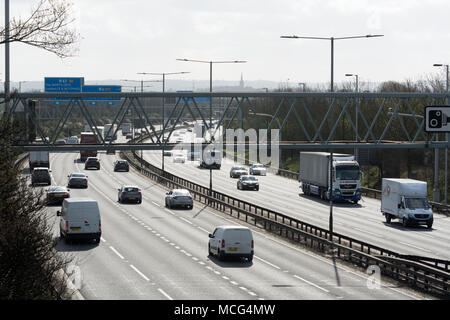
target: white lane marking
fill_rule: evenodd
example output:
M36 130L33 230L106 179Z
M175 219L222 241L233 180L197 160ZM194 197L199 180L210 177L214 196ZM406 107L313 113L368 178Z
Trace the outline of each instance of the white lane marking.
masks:
M325 292L329 293L330 291L315 284L307 280L302 278L302 277L295 275L294 276L294 277L300 280L317 288Z
M241 290L248 291L248 289L244 287L239 287Z
M422 251L429 252L427 253L431 253L433 252L426 249L413 245L412 245L408 243L399 241L399 243L413 248L418 249Z
M157 290L167 298L167 299L172 300L174 299L171 297L165 292L160 288Z
M230 283L234 285L238 285L238 283L234 281L230 281Z
M140 271L134 266L130 264L130 267L143 278L147 281L151 280L147 277Z
M109 248L120 258L123 260L124 258L114 247L110 246Z
M188 223L192 225L193 223L186 219L182 217L179 218L181 219Z
M281 269L281 268L263 259L259 257L254 255L254 258L256 258L261 261L277 269Z
M106 242L106 240L102 237L100 238L102 242Z
M253 296L257 296L257 294L251 291L248 291L248 295L249 294Z
M273 241L274 242L302 253L318 260L333 266L335 266L325 258L317 257L315 254L303 251L291 245L289 245L278 240L270 238L257 231L253 231L259 234L264 237ZM338 266L338 268L345 271L350 273L363 279L367 279L367 277L363 275L357 273L352 270L346 268L342 266ZM213 210L208 210L208 212L214 215L230 222L230 223L240 225L235 220L231 220L215 213ZM409 297L417 300L421 298L418 297L404 292L399 291L401 290L396 290L393 288L389 288L394 291L402 294ZM102 192L94 185L92 186L106 198L110 200L109 197ZM173 215L175 215L174 213L167 209L164 209ZM207 232L204 228L198 227L200 229ZM204 265L203 261L199 261L200 264ZM258 298L259 300L263 300L263 298ZM126 213L131 217L131 214ZM449 220L445 222L450 222ZM77 167L78 169L78 164Z
M160 207L162 206L157 203L153 201L152 202L153 204L159 207Z
M305 251L276 239L269 237L262 233L254 230L251 231L265 238L285 247L289 248L300 253L308 256L312 258L320 261L333 267L337 267L331 262L325 258L320 257L315 254L311 252ZM345 271L358 277L367 281L368 277L358 273L346 267L342 266L337 266L338 269ZM409 293L398 290L394 290L394 288L387 288L401 294L409 297L416 300L422 300L422 298ZM237 224L236 221L231 220L216 213L211 210L207 210L207 212L215 216L225 220L233 224Z
M209 231L199 226L197 226L197 228L209 234Z

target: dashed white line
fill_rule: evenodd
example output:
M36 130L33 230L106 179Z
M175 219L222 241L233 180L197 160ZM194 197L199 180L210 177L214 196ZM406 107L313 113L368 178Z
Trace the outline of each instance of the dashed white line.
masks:
M209 231L199 226L197 226L197 228L209 234Z
M169 296L165 291L160 288L157 290L167 298L167 299L172 300L173 300L173 298Z
M147 281L151 280L147 277L140 271L134 266L130 264L130 267L143 278Z
M412 245L408 243L399 241L399 243L413 248L418 249L422 251L424 251L429 253L433 252L426 249L413 245Z
M179 218L181 219L188 223L192 225L193 223L186 219L182 217Z
M300 280L317 288L325 292L329 293L330 291L315 284L307 280L302 278L302 277L295 275L294 276L294 277Z
M160 207L162 206L157 203L153 201L152 202L153 204L159 207Z
M254 258L256 258L261 261L277 269L281 269L281 268L261 258L254 255Z
M114 247L110 246L109 248L121 259L123 260L124 258Z

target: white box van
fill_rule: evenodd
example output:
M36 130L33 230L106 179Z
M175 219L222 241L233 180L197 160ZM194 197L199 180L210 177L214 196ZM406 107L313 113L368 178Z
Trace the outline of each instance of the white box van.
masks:
M403 179L399 178L395 179L391 178L382 178L382 187L381 210L382 214L385 215L387 223L391 223L391 219L399 219L402 223L404 227L411 224L419 225L424 224L431 229L433 222L433 213L427 199L427 183L425 182L412 179Z
M101 222L99 206L96 200L85 198L68 198L63 200L62 211L57 211L57 215L60 216L60 235L68 242L75 239L84 239L100 241L101 233Z
M241 226L217 226L212 234L209 234L208 253L215 255L221 260L228 256L247 258L250 263L252 261L254 253L254 242L251 230L249 228Z

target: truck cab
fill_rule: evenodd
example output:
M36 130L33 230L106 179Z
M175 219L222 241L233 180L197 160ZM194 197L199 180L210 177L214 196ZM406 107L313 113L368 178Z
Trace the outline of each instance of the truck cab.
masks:
M356 203L360 200L361 196L361 185L362 173L358 162L354 160L333 160L333 200L338 201L352 201Z

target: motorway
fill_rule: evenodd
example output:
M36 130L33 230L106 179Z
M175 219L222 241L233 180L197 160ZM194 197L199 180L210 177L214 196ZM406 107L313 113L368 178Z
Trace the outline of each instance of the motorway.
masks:
M380 200L364 197L357 205L350 203L334 203L333 210L334 231L347 236L400 253L450 260L450 218L439 214L435 214L433 228L429 230L422 226L405 228L395 220L392 224L387 224L380 210ZM229 173L234 161L224 158L221 170L213 170L213 189L237 198L284 214L311 224L327 229L329 228L329 202L316 197L304 195L299 187L299 182L294 180L275 175L268 172L266 176L258 177L260 184L260 191L242 191L237 189L236 184L237 179L230 178ZM173 163L171 157L165 157L165 170L173 174L209 188L209 170L199 169L199 161L188 161L184 164L178 163ZM161 168L161 151L143 151L144 159L152 164ZM184 136L185 142L189 142L192 138L188 131Z
M180 300L185 299L226 300L321 299L325 300L350 299L421 299L428 298L407 288L400 288L383 279L380 289L369 289L367 274L285 242L259 229L252 227L255 243L255 256L252 263L240 261L219 261L207 253L208 234L218 225L237 224L241 222L195 202L193 210L170 210L164 207L165 190L132 169L128 172L113 172L113 163L119 155L98 154L101 161L101 170L85 170L78 153L51 153L52 185L67 185L67 175L73 172L86 172L89 178L89 187L85 189L70 189L71 197L89 197L99 201L102 221L102 238L100 243L77 243L69 245L59 238L58 220L56 212L61 206L49 206L46 213L52 223L58 251L73 258L73 263L80 268L81 281L75 283L80 285L80 292L85 299L123 299ZM117 188L123 184L132 184L142 188L143 204L118 204L117 199ZM188 163L183 168L191 168Z

